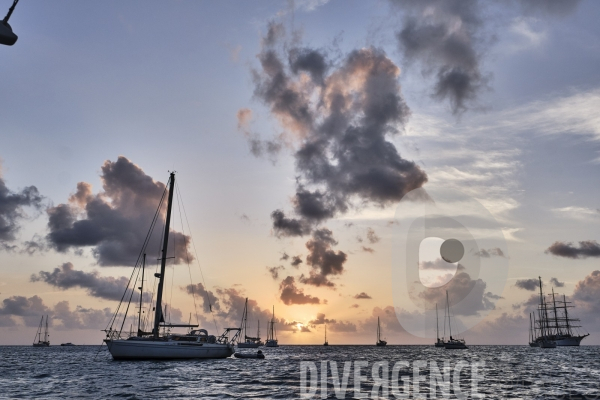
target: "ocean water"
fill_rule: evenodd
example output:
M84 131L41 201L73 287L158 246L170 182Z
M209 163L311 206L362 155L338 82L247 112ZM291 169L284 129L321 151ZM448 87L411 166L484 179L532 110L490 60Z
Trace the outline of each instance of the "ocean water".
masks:
M406 381L407 398L566 399L600 399L600 346L547 349L532 348L525 346L472 346L467 350L447 350L430 346L389 346L380 348L373 346L282 346L278 348L261 348L267 357L263 360L233 358L217 360L164 361L113 361L105 347L91 346L36 348L28 346L0 346L0 398L51 398L200 399L205 398L232 399L298 399L304 393L316 398L370 398L374 384L381 383L384 390L377 390L378 398L401 398ZM441 386L435 386L435 397L430 390L431 378L437 376L435 366L443 373L444 361L449 368L449 392L442 392ZM344 393L341 383L346 362L348 386ZM322 386L322 366L327 366L327 375ZM398 384L392 386L395 365ZM353 389L356 372L357 378L359 393ZM307 378L301 390L301 379L303 375ZM474 376L473 365L478 365ZM315 374L311 385L311 372Z

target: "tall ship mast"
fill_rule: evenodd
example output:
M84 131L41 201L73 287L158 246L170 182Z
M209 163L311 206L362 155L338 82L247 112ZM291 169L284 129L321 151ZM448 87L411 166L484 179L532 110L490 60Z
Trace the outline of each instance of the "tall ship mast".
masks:
M166 303L163 307L163 297L167 259L174 258L167 255L169 241L170 225L175 187L175 173L172 172L151 224L150 230L147 235L127 288L105 332L107 336L104 340L113 358L117 360L179 359L216 358L225 358L231 356L234 351L234 346L240 334L240 328L226 328L221 336L209 335L207 329L195 329L199 325L185 324L172 324L166 322ZM160 272L153 275L158 279L155 305L153 309L154 317L151 331L144 331L142 324L142 314L141 309L138 318L138 332L123 332L128 310L133 297L136 279L132 279L136 273L142 273L142 286L140 286L140 296L143 296L143 277L145 262L139 263L139 258L145 253L153 230L156 225L167 190L168 185L168 196L160 261ZM189 332L182 334L170 333L171 328L187 328ZM228 338L230 331L236 332L232 339ZM122 314L122 319L117 321ZM143 306L140 300L140 308Z
M40 322L35 338L34 337L33 347L48 347L50 346L48 329L48 315L46 315L45 326L43 330L43 341L42 338L42 330L44 321L44 317L42 315Z
M541 277L539 277L539 285L540 301L537 310L538 317L536 321L534 313L530 326L531 335L530 346L546 347L545 344L555 342L556 346L579 346L582 340L590 334L580 332L580 320L569 314L569 309L574 307L566 299L565 295L557 299L553 287L551 295L544 295Z
M268 325L267 334L267 339L265 343L266 348L267 347L279 347L278 345L278 341L276 337L275 324L274 309L274 305L273 308L273 315L271 320Z
M444 342L444 338L440 338L439 331L439 322L438 313L437 302L436 305L436 338L435 347L445 347ZM444 319L444 324L445 324L445 317ZM444 329L445 329L445 325L444 325Z

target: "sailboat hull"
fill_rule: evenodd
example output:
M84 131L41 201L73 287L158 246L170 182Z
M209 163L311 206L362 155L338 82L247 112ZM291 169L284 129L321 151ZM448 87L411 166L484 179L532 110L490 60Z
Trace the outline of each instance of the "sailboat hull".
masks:
M214 359L230 357L234 353L233 346L222 344L198 343L190 343L173 341L131 340L122 340L105 340L109 351L115 360L145 360L168 359Z
M258 348L260 345L257 343L250 343L244 342L246 343L238 343L237 346L239 348Z
M50 345L50 343L48 342L41 342L37 343L35 343L34 342L33 347L49 347Z

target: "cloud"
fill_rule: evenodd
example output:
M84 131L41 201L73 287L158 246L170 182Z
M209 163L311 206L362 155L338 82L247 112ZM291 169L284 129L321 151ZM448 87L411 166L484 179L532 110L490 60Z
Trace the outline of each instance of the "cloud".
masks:
M291 265L294 267L298 268L299 264L303 263L302 262L302 260L300 256L293 256L292 258Z
M283 128L285 138L295 149L297 184L296 193L292 200L295 216L287 218L281 209L272 214L274 229L278 236L301 236L309 233L311 227L346 211L357 204L362 205L369 203L382 206L399 201L405 193L424 184L428 177L414 162L403 159L389 138L398 134L410 113L400 92L398 78L400 70L381 49L367 48L354 50L334 62L325 50L299 46L298 41L280 46L285 40L285 30L281 24L271 23L263 40L263 47L258 56L260 68L253 70L255 97L264 103Z
M280 260L284 260L284 261L289 259L290 256L286 253L285 252L282 254L282 258L281 256Z
M22 296L11 296L10 298L4 299L0 308L0 314L8 318L0 318L0 326L19 326L18 320L22 319L26 327L33 327L38 326L40 319L42 315L49 315L49 321L50 325L59 330L82 329L97 329L104 328L107 322L112 316L111 312L109 308L100 309L86 309L78 306L72 311L68 301L62 301L51 307L45 305L39 296L35 295L29 298Z
M90 184L83 182L78 183L76 193L71 196L68 203L60 204L47 210L49 218L48 226L50 231L46 239L54 249L60 252L65 252L72 248L80 249L91 246L93 254L100 266L131 266L135 264L149 227L165 189L165 185L152 179L139 167L123 156L119 156L116 162L106 161L102 167L102 179L104 191L94 195ZM179 263L194 259L188 251L190 237L178 232L170 231L170 245L175 245L174 262ZM150 239L148 253L159 254L161 229L156 229ZM159 213L159 217L164 218L166 211L166 203Z
M34 186L28 186L18 192L11 191L7 186L2 176L2 172L0 168L0 250L4 250L17 249L7 243L14 241L20 228L20 221L28 217L24 209L30 207L39 211L43 205L43 196L40 195L38 189Z
M579 241L579 247L575 246L570 242L563 242L557 241L550 246L545 252L556 256L575 259L583 259L589 257L600 257L600 245L596 240Z
M202 283L195 284L189 284L183 288L187 293L192 295L201 297L203 301L203 311L206 313L211 312L211 304L212 306L212 310L220 310L219 300L213 292L206 290Z
M113 300L120 301L123 297L125 291L128 286L129 279L123 276L118 278L110 277L101 277L96 270L90 273L74 269L72 262L66 262L60 267L55 269L51 272L41 271L37 274L32 274L30 278L31 283L41 281L63 290L77 287L86 289L88 294L94 297L102 298L108 300ZM139 300L139 295L136 291L132 297L133 301ZM129 299L131 289L128 289L125 299Z
M279 278L279 271L285 269L281 264L280 266L272 267L264 267L268 270L272 277L275 280Z
M280 284L280 299L283 303L287 305L302 304L320 304L321 300L317 297L305 294L303 290L296 287L295 280L293 276L287 276Z
M473 253L476 255L483 258L489 258L493 256L504 257L505 257L504 253L503 252L500 248L496 247L497 248L483 249L483 247L480 251Z
M515 284L516 287L522 289L529 291L534 291L538 289L539 285L539 281L538 279L530 278L532 279L527 279L517 280Z
M369 243L374 244L380 241L380 238L371 227L367 229L367 233L366 235L369 242Z
M445 286L427 288L419 293L411 294L414 298L424 301L427 308L432 309L435 304L445 304L446 300L446 291L448 292L453 312L457 315L463 315L465 316L476 315L481 311L495 309L494 295L486 290L487 285L483 280L479 279L473 280L468 273L459 270L454 277Z
M359 308L360 307L359 304L353 304L349 307L352 308Z
M335 287L335 284L329 280L329 276L341 275L344 271L344 264L347 260L347 256L344 252L332 250L331 247L337 244L330 230L326 228L314 230L311 240L305 244L309 252L305 262L312 268L307 278L303 274L299 279L301 283L317 286Z
M595 320L600 320L598 316L600 312L600 270L595 270L588 275L582 280L578 282L574 290L572 298L576 303L579 312L582 312L588 314L592 314Z
M553 276L550 280L550 283L556 287L564 287L566 283L558 281L558 279L554 277Z
M454 271L458 269L456 264L447 262L441 258L438 258L433 261L425 261L419 262L419 270L434 270L447 271L445 270Z
M481 91L486 88L488 79L480 70L483 51L479 48L486 40L484 33L479 2L459 0L396 0L391 3L402 8L406 11L402 29L396 35L400 51L408 65L416 63L422 67L422 73L427 76L435 76L432 97L439 100L448 100L453 114L460 114L468 109L468 104L476 100Z
M379 318L381 327L383 332L387 333L391 332L396 333L406 333L405 329L400 325L393 306L388 306L384 307L374 307L369 317L360 323L361 327L360 326L361 331L374 333L377 326L377 319Z
M340 321L333 319L327 319L324 313L318 313L315 319L309 321L308 324L312 326L327 324L328 330L332 332L356 332L357 328L356 324L348 321Z
M372 299L372 297L367 294L368 293L362 292L353 296L354 299Z
M364 252L373 253L376 251L372 248L365 246L361 246L361 247Z

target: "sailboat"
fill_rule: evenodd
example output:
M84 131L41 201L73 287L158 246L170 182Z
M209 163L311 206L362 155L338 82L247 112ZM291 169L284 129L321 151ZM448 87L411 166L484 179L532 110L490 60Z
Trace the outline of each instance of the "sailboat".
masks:
M439 322L438 313L437 302L436 305L436 338L435 347L445 347L443 338L441 339L440 340L439 331ZM444 321L445 323L445 318Z
M105 328L106 336L104 340L114 360L180 359L226 358L234 354L234 345L240 333L240 328L226 328L221 336L209 335L207 329L195 329L199 325L185 324L170 324L165 323L166 305L163 311L163 289L166 276L166 266L167 254L169 240L170 224L175 184L175 173L171 172L169 177L168 188L167 212L166 212L160 263L160 273L154 274L158 281L154 311L153 328L151 332L144 332L141 328L142 313L140 309L137 334L129 333L123 333L123 328L129 307L128 303L119 329L112 329L118 315L123 299L115 312L109 327ZM167 188L161 200L140 254L144 253L164 200ZM190 330L185 334L172 334L166 330L171 328L187 328ZM232 339L229 338L230 331L236 332ZM129 288L126 288L123 298L128 294ZM132 290L128 300L131 302Z
M264 344L260 341L260 328L259 324L256 337L251 337L247 335L247 328L248 306L248 299L246 298L244 311L242 318L240 339L244 341L237 344L237 348L256 348Z
M327 334L326 336L327 331L326 327L327 329L326 323L325 325L325 335L324 344L322 345L327 346L329 346L329 344L327 340Z
M46 319L43 337L43 341L42 338L42 327L43 325L44 317L42 316L36 335L33 343L33 347L48 347L50 346L48 329L48 315L46 315Z
M543 293L541 276L539 279L539 284L540 302L537 309L538 317L536 322L534 313L534 321L531 327L532 333L531 342L536 343L538 347L547 348L552 348L558 346L579 346L581 341L590 334L579 334L575 331L580 327L578 319L569 316L568 308L573 308L563 294L563 300L557 300L553 288L551 301L546 301Z
M267 347L279 347L277 338L276 337L276 333L274 325L275 325L274 308L273 306L273 315L271 320L268 325L267 335L267 339L265 343L266 348Z
M378 316L377 333L377 337L376 346L385 346L387 345L387 341L383 340L381 340L381 332L380 323L380 319Z
M444 342L444 347L447 349L468 349L468 348L464 339L453 338L451 328L451 315L449 302L448 295L448 291L446 291L447 303L447 311L449 331L450 335L449 340Z

